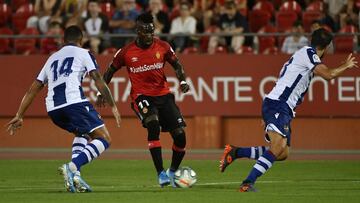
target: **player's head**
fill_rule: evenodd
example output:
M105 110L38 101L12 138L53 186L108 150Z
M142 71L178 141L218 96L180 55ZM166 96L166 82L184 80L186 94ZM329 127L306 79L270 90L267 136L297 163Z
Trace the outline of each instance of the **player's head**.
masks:
M81 29L77 26L70 26L66 28L64 32L64 42L67 43L73 43L81 45L82 44L83 34Z
M332 34L328 31L323 28L320 28L316 30L312 33L311 40L311 46L321 51L325 51L326 49L330 44L333 38Z
M136 20L136 30L138 37L138 39L142 46L148 47L149 46L153 43L154 31L155 29L153 21L153 17L149 11L138 16Z

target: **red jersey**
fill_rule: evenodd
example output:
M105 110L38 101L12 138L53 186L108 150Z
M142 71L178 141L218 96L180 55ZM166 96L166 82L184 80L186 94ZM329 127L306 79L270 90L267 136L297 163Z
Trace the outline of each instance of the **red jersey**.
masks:
M170 92L164 70L165 63L167 62L171 63L178 59L175 53L168 43L159 39L154 38L152 45L146 49L141 48L136 45L135 41L118 50L114 57L112 64L115 68L119 69L124 66L126 67L128 72L132 87L131 88L131 97L134 101L139 95L154 96L159 96L167 94Z

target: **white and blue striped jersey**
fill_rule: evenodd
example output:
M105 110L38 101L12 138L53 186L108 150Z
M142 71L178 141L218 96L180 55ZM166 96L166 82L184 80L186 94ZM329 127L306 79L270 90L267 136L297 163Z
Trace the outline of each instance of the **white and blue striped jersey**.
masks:
M48 85L48 91L46 99L46 107L48 112L73 104L88 101L83 92L81 85L82 81L86 74L93 70L99 69L94 57L88 50L69 44L61 48L61 49L50 56L39 74L36 80Z
M293 110L302 102L305 94L310 84L310 82L314 75L313 70L315 66L321 63L321 61L314 48L307 46L305 46L293 54L291 58L285 63L281 71L278 79L275 86L272 90L266 97L274 100L278 100L287 103L289 107Z

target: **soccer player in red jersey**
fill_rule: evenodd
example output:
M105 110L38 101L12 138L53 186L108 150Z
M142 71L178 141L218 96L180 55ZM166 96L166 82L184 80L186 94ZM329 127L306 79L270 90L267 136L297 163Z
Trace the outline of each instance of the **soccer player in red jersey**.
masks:
M183 67L179 61L173 50L168 43L154 37L154 28L153 18L150 13L144 13L139 16L136 21L136 28L137 36L135 40L121 49L116 53L110 66L104 74L105 83L109 83L115 72L123 67L126 67L132 86L131 91L132 107L148 132L148 145L158 176L159 183L161 187L171 184L175 188L174 177L174 173L178 168L185 154L185 150L186 140L184 128L186 125L177 105L175 104L174 97L170 92L164 71L164 66L166 62L170 63L174 69L179 80L181 90L184 94L189 91L189 87L185 80L186 78ZM171 166L167 171L164 170L161 149L161 144L159 139L160 131L167 132L169 131L174 141L172 148L173 152ZM105 103L99 94L97 103L100 107Z

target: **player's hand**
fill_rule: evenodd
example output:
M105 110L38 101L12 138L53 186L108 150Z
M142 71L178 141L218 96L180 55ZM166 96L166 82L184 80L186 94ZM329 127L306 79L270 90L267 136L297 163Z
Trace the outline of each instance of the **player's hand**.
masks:
M358 67L357 63L358 63L355 59L354 55L353 57L352 54L353 53L349 54L347 58L344 62L343 65L347 68L349 68Z
M116 120L117 127L120 127L121 119L120 113L118 111L117 107L115 106L113 107L112 108L112 112Z
M97 96L96 105L97 107L102 108L100 107L105 107L106 102L103 96L101 94Z
M183 93L184 93L188 92L190 88L188 84L185 82L181 82L180 84L180 88Z
M23 119L17 116L15 116L11 121L6 124L7 130L8 131L10 135L14 135L16 131L17 130L21 128L23 124Z

